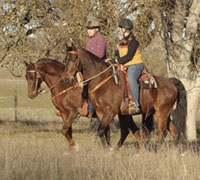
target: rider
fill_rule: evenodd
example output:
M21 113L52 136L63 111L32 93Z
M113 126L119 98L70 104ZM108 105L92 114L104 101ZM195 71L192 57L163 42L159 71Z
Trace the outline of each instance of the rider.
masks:
M89 20L86 27L87 28L87 32L89 37L85 48L87 50L98 57L100 59L106 59L107 53L107 44L106 40L102 34L100 33L100 29L101 27L99 21L95 20Z
M95 19L91 20L90 19L87 23L87 27L86 25L88 35L89 37L87 41L85 49L95 55L100 59L105 60L107 56L107 44L106 40L102 34L100 33L100 29L101 27L99 21L98 21ZM88 97L88 93L87 86L84 86L83 93L84 103L86 107L87 104L86 104ZM94 112L94 109L91 104L89 100L88 102L88 106L89 111L88 115L90 119L91 118ZM84 104L83 107L84 109Z
M111 63L116 63L122 64L127 67L128 75L128 79L130 87L130 90L133 97L134 103L131 99L129 102L129 110L131 114L135 114L140 112L139 97L139 86L138 79L141 73L144 66L140 52L140 48L139 43L136 39L132 32L133 26L133 24L131 20L127 18L125 18L120 21L118 25L120 32L120 34L124 37L120 40L117 53L118 57L119 58L113 59L111 59Z

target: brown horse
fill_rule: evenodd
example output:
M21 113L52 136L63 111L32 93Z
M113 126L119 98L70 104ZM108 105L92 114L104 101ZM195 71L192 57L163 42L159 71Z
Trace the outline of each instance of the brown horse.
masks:
M110 66L106 63L100 60L95 56L89 52L83 49L79 49L70 53L76 54L76 58L73 58L66 63L65 72L65 77L69 83L71 82L78 68L82 68L83 75L83 79L87 81L88 84L89 98L96 111L97 115L101 119L101 123L98 129L98 134L100 137L103 144L105 144L105 140L103 136L103 132L110 122L115 115L121 112L121 107L122 103L124 103L122 95L120 86L115 84L114 80L112 78L112 72ZM185 134L186 112L186 95L184 87L180 81L176 79L171 79L160 77L154 76L158 87L155 89L140 89L140 102L142 109L142 113L147 115L151 115L151 113L155 113L155 116L157 120L158 136L158 143L162 142L165 133L167 129L169 130L174 139L179 140L180 136ZM173 121L170 120L170 115L173 110ZM174 111L173 108L176 101L176 108Z
M64 122L62 132L66 138L69 144L69 149L75 149L75 143L72 138L72 124L76 117L77 117L78 113L77 109L81 107L83 103L82 94L82 88L77 86L77 80L73 81L73 82L70 86L65 84L62 77L65 66L59 62L51 59L44 58L39 60L35 63L30 63L25 62L26 68L26 75L25 75L28 85L28 95L30 98L34 98L42 91L40 86L43 80L51 91L52 101L56 109L57 115L61 116ZM119 148L122 145L126 137L129 133L129 128L133 133L140 144L142 142L138 133L138 128L134 122L131 116L127 116L119 115L119 118L121 126L121 137L118 144ZM104 135L108 145L110 143L110 130L109 125L105 131Z
M64 83L62 78L62 74L64 70L64 65L60 63L57 61L45 58L41 59L39 59L35 64L31 63L29 64L25 62L26 66L26 75L25 75L28 85L28 95L31 99L35 97L39 94L41 90L40 86L43 81L44 81L50 90L51 91L52 101L54 105L56 108L56 114L62 117L64 123L63 125L62 132L63 134L66 138L69 144L69 148L71 149L75 148L75 144L72 138L72 124L75 119L78 115L77 108L81 107L83 102L81 94L82 92L82 88L76 86L77 81L75 81L69 86Z

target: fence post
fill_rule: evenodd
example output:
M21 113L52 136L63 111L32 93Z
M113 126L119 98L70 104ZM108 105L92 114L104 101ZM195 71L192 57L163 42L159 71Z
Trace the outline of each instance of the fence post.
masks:
M15 89L14 94L14 119L16 123L18 121L17 116L17 109L18 101L17 96L17 92Z

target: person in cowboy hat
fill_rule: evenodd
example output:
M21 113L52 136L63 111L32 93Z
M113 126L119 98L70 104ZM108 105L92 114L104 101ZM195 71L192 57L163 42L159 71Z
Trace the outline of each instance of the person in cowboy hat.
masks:
M105 60L107 57L107 42L105 38L100 32L101 25L100 24L98 20L94 19L88 21L86 27L88 35L88 38L85 49L95 55L100 59ZM87 86L84 86L83 95L84 100L83 109L84 114L87 114L89 118L92 118L92 116L94 113L94 109L91 104L90 101L87 101L88 97L88 93ZM88 114L86 109L85 111L86 106L87 108L87 102L88 104L88 112L89 110Z

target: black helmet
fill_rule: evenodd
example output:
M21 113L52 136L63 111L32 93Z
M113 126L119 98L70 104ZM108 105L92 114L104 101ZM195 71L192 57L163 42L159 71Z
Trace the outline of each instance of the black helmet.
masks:
M125 28L127 30L132 30L133 28L133 24L131 20L126 18L125 18L123 19L122 19L119 23L118 27Z

